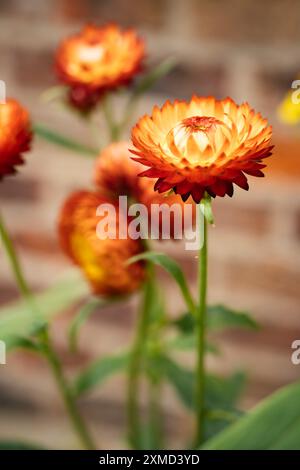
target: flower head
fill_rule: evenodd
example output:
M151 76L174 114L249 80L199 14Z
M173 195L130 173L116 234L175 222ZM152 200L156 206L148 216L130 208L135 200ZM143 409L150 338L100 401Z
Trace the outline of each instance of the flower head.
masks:
M248 184L245 174L256 176L264 176L261 170L266 166L260 162L271 154L272 147L270 143L272 131L266 120L246 103L239 106L231 99L217 100L212 97L200 97L194 96L190 102L178 101L171 103L167 101L162 108L154 107L151 117L146 115L140 119L132 131L132 140L135 148L130 151L138 156L135 160L150 168L139 175L157 179L154 189L161 193L172 189L185 200L191 195L196 203L200 202L206 190L212 197L233 194L233 183L247 190Z
M149 215L149 221L151 224L151 207L153 204L160 205L164 204L170 206L174 204L180 205L183 211L183 205L181 197L175 194L166 197L154 191L152 181L147 178L139 178L139 174L142 172L144 167L139 162L133 161L132 156L129 150L130 142L122 141L124 142L113 143L106 147L101 153L96 162L94 179L98 189L101 193L111 198L117 198L120 196L125 195L135 202L146 205ZM170 236L174 237L174 214L171 212ZM159 220L159 231L162 235L162 218L160 215ZM193 204L193 216L195 216L195 208Z
M128 294L136 290L144 280L145 272L143 263L139 262L128 266L125 264L128 259L142 251L142 246L138 240L113 238L108 236L100 236L97 226L102 218L95 215L99 204L113 204L110 200L96 193L85 191L79 191L72 194L63 205L60 215L58 228L61 245L65 253L81 268L96 294L108 296ZM116 216L112 224L116 223L117 234L119 217L123 217L115 206ZM126 219L122 219L122 223L127 223Z
M285 124L294 125L298 124L300 121L300 103L294 102L293 100L293 96L292 96L294 92L288 92L284 99L283 100L280 104L277 111L279 119Z
M23 164L23 160L22 153L29 150L32 137L29 116L28 112L14 99L7 99L6 103L0 104L0 179L6 175L15 173L15 166Z
M61 81L70 87L70 100L79 107L86 108L96 103L104 92L127 83L140 71L145 53L144 43L132 29L122 31L117 25L111 24L101 27L89 24L85 26L79 33L65 39L59 46L56 54L55 63L58 76Z

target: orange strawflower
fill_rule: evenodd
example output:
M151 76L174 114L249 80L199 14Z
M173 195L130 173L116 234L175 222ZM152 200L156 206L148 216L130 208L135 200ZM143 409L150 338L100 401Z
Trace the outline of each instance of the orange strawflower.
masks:
M115 23L100 27L90 24L85 26L79 33L65 39L59 46L56 53L55 62L56 70L59 78L62 82L70 87L70 99L77 107L87 108L97 102L104 92L128 83L141 69L145 51L144 43L137 35L133 29L121 30Z
M213 97L200 97L194 96L190 102L178 101L171 103L167 101L162 108L155 106L151 116L146 115L140 119L132 131L132 140L135 148L130 151L138 156L135 160L150 168L139 175L157 179L154 189L161 193L172 189L185 200L191 195L196 203L200 203L205 191L213 197L218 196L233 195L233 183L247 190L248 184L245 174L259 177L264 176L261 170L267 165L261 163L263 159L271 155L272 146L270 144L272 130L265 119L258 113L251 109L248 103L238 105L231 99L217 100Z
M29 116L28 112L14 99L7 99L6 103L0 104L0 181L4 175L16 173L15 166L25 163L21 154L29 150L32 137Z
M130 142L122 141L124 142L113 143L107 146L100 154L96 162L94 177L95 183L101 193L111 198L116 198L126 194L129 198L129 202L137 202L143 204L147 207L149 215L149 223L151 223L151 204L167 204L170 206L175 203L182 205L183 203L181 197L175 194L166 197L154 191L152 181L147 178L139 178L139 174L143 171L144 167L139 162L133 161L132 156L129 150L130 146ZM171 213L171 231L170 236L174 237L173 224L173 214ZM162 220L160 216L160 224L159 230L162 235ZM193 214L195 217L195 207L193 204Z
M128 237L124 239L104 237L100 238L96 231L101 218L96 215L96 209L101 204L113 203L110 200L96 193L85 191L79 191L72 194L63 205L60 215L58 228L61 245L65 253L81 268L92 287L94 293L105 296L111 296L128 294L136 290L141 284L145 277L144 263L140 262L128 266L124 263L131 257L143 251L141 243ZM119 227L118 220L119 215L117 207L115 207L116 213L117 235ZM125 217L121 222L127 224Z

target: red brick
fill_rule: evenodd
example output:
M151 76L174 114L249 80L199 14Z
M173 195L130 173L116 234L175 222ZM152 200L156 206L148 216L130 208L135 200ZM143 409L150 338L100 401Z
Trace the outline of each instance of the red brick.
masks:
M0 187L0 197L1 201L9 200L10 201L26 201L31 202L37 200L39 193L39 184L37 180L27 178L26 180L19 175L14 175L16 176L8 177L1 182Z

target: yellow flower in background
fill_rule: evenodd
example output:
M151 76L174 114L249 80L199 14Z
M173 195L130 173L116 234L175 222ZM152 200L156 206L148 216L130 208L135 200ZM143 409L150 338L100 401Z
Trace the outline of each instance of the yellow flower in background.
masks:
M293 100L293 93L295 93L295 90L288 92L281 104L279 106L277 112L279 118L283 123L287 124L294 125L300 122L300 103L294 103Z
M233 183L247 190L248 184L245 174L255 176L264 176L261 170L265 167L261 160L271 155L272 146L270 144L272 130L265 119L258 113L251 109L248 103L238 105L231 99L217 100L213 97L199 97L195 96L188 102L175 100L174 104L168 101L160 108L155 106L151 115L146 115L140 119L132 131L132 141L135 148L130 151L137 156L135 160L150 168L140 175L157 179L154 189L161 193L168 191L172 189L185 200L191 195L196 203L200 202L205 192L213 197L218 196L233 195Z
M97 226L102 217L96 216L97 207L102 204L114 204L110 200L96 193L87 191L78 191L69 196L61 209L58 227L59 236L62 248L75 264L80 267L91 286L94 293L105 296L114 296L128 294L139 288L145 277L145 271L143 261L127 266L126 261L131 257L144 251L140 240L133 240L128 237L124 239L104 237L100 239L97 233ZM115 206L116 213L117 233L119 216L123 217ZM121 219L123 223L127 224L126 219Z
M32 135L30 123L29 114L25 108L19 104L19 102L13 99L7 99L6 103L0 103L0 180L6 175L15 173L16 171L15 167L24 163L22 154L30 149L30 144L32 139Z
M81 108L86 108L95 104L106 91L117 88L121 85L128 84L132 79L142 68L142 62L145 55L145 48L144 43L137 35L133 29L121 30L115 23L100 27L90 24L84 27L79 33L69 37L62 41L57 50L55 58L55 64L58 77L60 81L70 87L70 98L72 103Z

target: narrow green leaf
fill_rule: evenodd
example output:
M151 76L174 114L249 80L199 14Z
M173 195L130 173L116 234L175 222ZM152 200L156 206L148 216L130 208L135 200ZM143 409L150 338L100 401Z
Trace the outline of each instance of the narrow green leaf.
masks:
M16 337L11 337L9 343L9 349L10 351L14 349L24 349L34 351L36 352L41 350L40 349L39 345L30 339L29 338L14 336Z
M300 383L299 381L281 389L263 401L235 423L231 425L225 430L205 443L202 448L208 450L300 450L300 402L299 398L300 394Z
M60 282L46 290L40 293L35 295L35 301L44 318L45 322L49 321L57 314L63 311L71 305L81 299L89 293L89 288L87 284L80 275L73 273L73 276ZM36 323L36 319L34 314L22 299L0 309L0 339L6 342L7 349L13 344L15 336L27 337L35 333L41 326Z
M151 262L164 268L174 279L178 285L182 293L184 299L190 311L194 313L195 307L194 302L192 296L190 292L183 272L178 264L171 258L166 255L161 253L151 252L145 252L140 254L129 259L127 263L132 264L138 261L142 260L146 260Z
M75 381L73 388L74 395L78 396L91 390L94 386L98 385L111 376L127 368L129 361L129 353L123 353L119 355L105 357L98 360L92 364L79 375Z
M77 350L78 342L78 337L81 326L86 322L89 317L95 310L97 308L106 304L106 301L97 298L93 298L82 307L79 311L77 315L75 315L71 322L68 333L70 350L74 352Z
M178 62L173 58L167 58L155 67L150 70L136 85L133 92L133 97L136 97L149 91L153 87L156 82L168 74L174 69Z
M44 125L35 123L33 126L33 130L35 134L47 141L54 144L59 145L65 148L80 154L83 154L92 157L97 157L99 154L99 150L85 145L77 142L63 135L62 135L55 131L51 130Z

